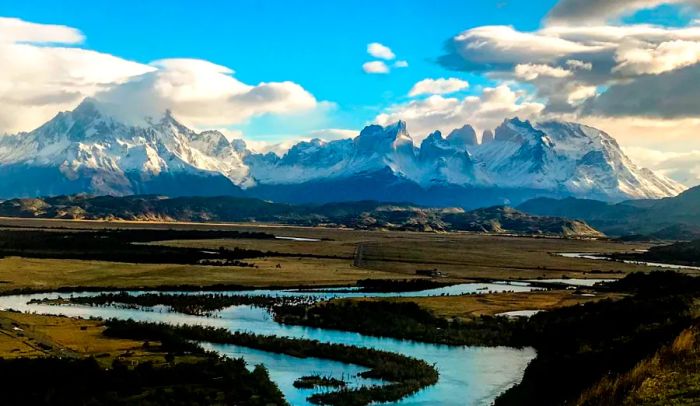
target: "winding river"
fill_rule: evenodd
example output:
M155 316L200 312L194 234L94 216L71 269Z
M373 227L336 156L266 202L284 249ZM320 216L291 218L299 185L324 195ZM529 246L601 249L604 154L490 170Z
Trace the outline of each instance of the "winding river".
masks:
M28 312L86 318L90 317L128 319L176 324L191 324L226 328L231 331L245 331L260 334L312 339L323 342L348 344L404 354L422 359L436 366L441 376L438 383L402 400L401 405L488 405L501 393L521 380L525 367L537 355L532 348L519 349L504 347L494 348L438 345L386 338L374 337L351 332L278 324L266 309L249 306L231 306L208 316L198 316L175 313L162 306L144 309L130 309L112 306L100 307L28 303L33 299L66 297L72 294L44 293L39 294L0 296L0 308ZM316 374L343 379L352 386L379 383L357 377L358 373L364 371L363 367L322 359L304 359L237 346L204 343L205 347L227 356L244 358L249 365L264 364L268 369L272 378L278 385L292 405L307 405L306 399L314 390L293 388L293 382L301 376ZM188 293L214 293L234 295L261 295L310 298L319 300L348 297L432 296L509 291L528 291L535 289L526 284L488 283L470 283L415 292L379 293L365 293L353 290L337 290L333 289L306 291L292 290L267 290ZM71 295L94 295L100 293L90 292ZM148 292L129 292L137 295Z

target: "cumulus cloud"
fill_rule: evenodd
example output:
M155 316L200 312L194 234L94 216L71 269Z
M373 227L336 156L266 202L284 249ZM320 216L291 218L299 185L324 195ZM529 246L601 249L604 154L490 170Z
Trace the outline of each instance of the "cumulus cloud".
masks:
M511 27L501 26L478 27L461 33L449 41L446 54L439 59L444 66L454 70L483 71L494 78L529 82L533 85L537 96L546 101L548 112L574 112L587 100L598 96L599 90L611 95L601 95L599 99L606 104L619 97L615 95L639 87L641 83L655 82L647 77L660 74L663 79L700 63L700 27L694 25L678 28L635 24L615 26L596 25L547 26L531 32L520 32ZM618 100L627 105L623 114L634 115L633 106L640 105L637 114L647 114L652 105L634 100ZM671 87L658 84L656 89L667 93L652 95L656 101L676 97ZM667 117L670 110L680 108L676 102L669 102L670 106L661 108ZM604 109L597 109L597 114L606 114ZM687 115L688 107L680 109ZM698 103L690 103L694 108Z
M368 44L367 49L368 54L375 58L381 59L383 60L377 60L364 63L362 68L365 73L372 74L386 74L390 72L390 68L386 61L390 61L396 58L396 56L390 48L378 42ZM409 65L406 60L396 60L392 65L393 68L407 68Z
M652 9L664 4L675 4L696 6L700 5L700 1L696 0L560 0L549 13L547 17L548 22L552 24L565 24L578 23L605 22L624 15L628 15L643 9Z
M588 62L584 62L579 60L574 59L570 59L565 62L566 66L574 70L583 70L588 71L592 70L592 63Z
M371 56L381 59L390 60L395 59L395 55L392 50L388 47L378 42L368 44L367 51Z
M87 96L94 96L113 107L114 113L127 118L142 117L146 115L158 116L168 108L189 124L212 126L236 124L258 115L292 113L314 108L317 104L316 99L299 85L291 82L273 82L254 85L244 84L233 77L233 70L204 61L191 59L170 59L144 64L126 60L112 55L76 47L67 47L60 44L78 45L84 38L78 30L65 26L37 24L15 19L0 18L0 60L8 61L0 71L0 99L4 107L0 110L0 134L32 129L46 121L59 111L71 109Z
M32 129L41 124L59 111L74 107L84 97L93 94L116 83L122 83L128 79L154 70L155 68L102 53L75 47L65 47L56 44L79 44L83 38L82 34L73 28L55 25L36 24L10 18L0 18L0 60L5 61L0 72L0 97L3 107L0 111L0 134Z
M564 78L572 76L573 72L560 67L554 67L543 64L519 64L515 66L514 72L516 77L523 80L531 81L540 77Z
M317 101L311 94L297 84L290 82L279 82L263 83L253 86L242 83L232 76L233 72L228 68L205 61L194 59L167 59L151 63L156 70L142 75L96 95L97 99L108 105L114 106L114 114L124 119L139 119L145 116L157 117L168 108L180 119L196 126L213 126L237 124L255 116L271 113L281 114L309 110L317 106Z
M409 96L413 97L424 94L447 94L456 92L470 87L468 82L457 78L443 78L433 79L429 78L420 81L415 84L409 92Z
M646 150L655 150L676 154L689 148L700 151L700 139L696 136L700 130L700 100L697 96L700 91L700 25L697 21L681 27L641 24L624 24L622 18L644 9L653 9L664 4L677 5L676 11L688 6L700 6L700 0L560 0L548 15L543 26L535 30L521 31L509 26L485 26L469 29L449 39L445 45L445 53L437 60L442 66L452 70L481 74L499 83L511 83L531 92L525 100L540 104L544 116L584 122L607 131L621 139L623 145L643 145ZM649 166L687 183L682 177L694 171L677 155L667 155L661 164ZM452 108L459 109L459 103L453 103Z
M700 59L700 42L696 41L675 40L673 41L663 42L657 45L653 44L638 46L629 46L623 47L617 52L616 58L619 63L613 70L613 72L622 72L628 75L655 74L666 72L696 64Z
M362 68L365 73L372 74L384 74L389 73L390 69L383 61L370 61L372 62L367 62L362 65Z
M613 85L596 97L585 102L583 114L589 115L621 117L626 116L637 116L663 118L676 118L697 117L700 112L700 99L697 95L700 91L700 66L697 65L659 75L648 75L634 80Z
M483 26L464 31L448 41L447 54L440 57L439 62L449 68L457 70L487 71L494 70L508 70L521 63L549 64L560 59L562 55L572 55L602 52L610 47L605 44L570 40L556 35L547 35L541 32L520 32L509 26Z
M506 85L501 85L493 88L486 88L480 96L468 96L463 98L449 97L434 95L422 100L413 100L409 102L392 106L384 112L376 117L376 122L384 125L400 120L406 121L415 139L420 140L436 129L446 133L465 124L470 124L478 130L492 129L499 125L504 118L517 116L525 119L538 116L545 106L528 98L523 92L515 91Z
M84 38L81 32L73 28L61 25L40 24L29 22L16 18L0 17L0 42L10 43L21 42L46 43L77 44L83 42Z

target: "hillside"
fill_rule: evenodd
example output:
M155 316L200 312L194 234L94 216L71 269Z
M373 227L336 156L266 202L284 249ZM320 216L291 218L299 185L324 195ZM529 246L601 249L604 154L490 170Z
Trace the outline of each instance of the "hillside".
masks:
M504 234L539 235L574 237L603 237L601 233L581 221L573 221L558 217L529 215L508 207L497 206L468 212L458 208L425 208L407 204L389 204L372 201L333 203L322 205L292 205L268 202L263 200L225 196L221 197L195 197L129 196L125 197L76 195L41 198L7 200L0 203L0 216L8 217L107 220L230 222L254 221L313 226L319 225L355 228L418 231L462 231Z
M519 210L536 215L545 216L557 216L582 220L609 235L668 240L690 240L700 237L700 187L693 187L675 197L653 200L642 200L626 201L615 204L594 200L570 198L562 199L540 198L529 200L518 206Z

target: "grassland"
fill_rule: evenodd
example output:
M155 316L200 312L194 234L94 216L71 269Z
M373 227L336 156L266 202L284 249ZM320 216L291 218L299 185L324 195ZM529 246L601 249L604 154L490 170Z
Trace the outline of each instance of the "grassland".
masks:
M700 404L700 330L697 325L681 332L671 344L663 347L652 356L641 361L633 368L625 373L605 377L583 393L576 403L581 406L650 405L695 405Z
M583 294L568 290L551 290L547 291L523 292L511 292L480 295L424 297L410 298L358 299L360 300L387 301L400 303L412 302L429 311L436 316L449 319L456 319L467 321L483 316L491 316L501 313L522 310L549 310L557 308L599 301L606 299L618 299L624 295L616 293L587 293Z
M193 247L206 249L233 248L259 249L285 253L297 253L340 256L352 258L353 265L360 268L397 274L402 277L414 275L417 269L437 269L448 274L451 279L522 279L570 277L575 278L618 278L635 271L649 271L648 267L609 261L598 261L566 258L554 254L564 252L604 252L608 253L625 252L649 248L646 244L621 243L606 241L516 237L458 233L437 234L433 233L338 230L318 228L286 227L282 228L266 227L265 231L280 235L324 239L317 242L278 240L183 240L151 243L176 247ZM244 230L253 231L247 226Z
M0 358L39 357L84 358L93 357L104 367L111 366L115 358L129 365L150 361L156 365L165 363L165 354L158 351L158 342L151 343L145 349L143 341L105 337L102 333L106 329L101 321L8 312L3 310L0 314ZM200 358L196 356L179 356L176 362L190 362Z
M417 269L436 269L449 274L448 280L556 278L566 277L589 278L618 278L631 271L649 271L647 267L614 262L573 259L552 255L558 252L623 252L648 247L642 244L624 244L605 241L507 237L458 233L441 234L431 233L367 231L313 227L294 227L264 224L226 224L110 222L33 219L0 219L0 228L16 229L27 228L59 231L113 229L157 229L262 231L276 235L321 239L313 242L272 239L226 239L157 241L149 244L206 249L233 248L253 249L288 254L333 256L337 258L285 257L264 257L245 260L258 268L163 264L140 264L72 259L42 259L11 257L0 259L0 292L21 289L43 290L64 287L129 288L185 285L208 286L222 284L252 286L294 286L347 285L366 278L386 279L413 278Z
M385 272L355 268L347 261L307 258L264 258L254 261L258 268L246 268L238 267L160 264L134 264L114 262L55 259L40 259L17 257L0 258L0 292L19 289L48 290L67 287L116 288L156 288L166 286L190 285L203 287L217 285L242 285L254 287L275 286L318 286L351 284L361 279L372 278L391 278L395 276Z

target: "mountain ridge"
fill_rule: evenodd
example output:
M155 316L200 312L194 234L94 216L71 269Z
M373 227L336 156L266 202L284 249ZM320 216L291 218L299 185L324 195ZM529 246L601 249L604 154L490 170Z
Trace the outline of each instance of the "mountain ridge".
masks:
M611 201L633 198L655 198L675 195L684 189L681 185L637 166L626 157L613 138L601 131L575 123L553 122L534 123L508 118L491 133L485 131L480 144L473 128L466 124L445 137L438 131L432 133L417 147L403 120L387 126L368 125L355 138L330 141L315 139L294 144L283 156L256 153L247 148L244 140L228 140L219 130L196 132L179 123L168 110L160 119L146 119L138 124L124 124L108 113L109 109L94 99L86 99L73 111L60 113L36 130L0 138L0 185L0 197L26 197L57 194L87 193L121 195L157 193L173 196L202 194L260 197L289 202L323 202L339 199L319 193L306 193L315 189L339 191L349 200L375 199L385 200L383 188L418 204L471 207L518 203L532 197L593 197Z
M584 222L555 217L528 215L510 207L498 206L468 211L458 208L427 208L405 203L390 203L371 201L330 203L322 205L293 205L270 202L258 199L226 196L202 197L127 196L123 197L74 195L40 198L12 199L0 202L0 217L104 220L159 221L232 222L246 221L280 223L293 225L345 227L360 229L435 232L462 231L482 233L527 235L584 238L599 238L605 236Z
M538 198L529 200L517 206L517 209L534 215L549 216L557 216L574 219L579 219L588 223L607 234L631 237L642 239L685 240L700 238L700 187L696 186L685 191L677 196L653 200L631 200L613 204L596 200L569 197L564 199Z

